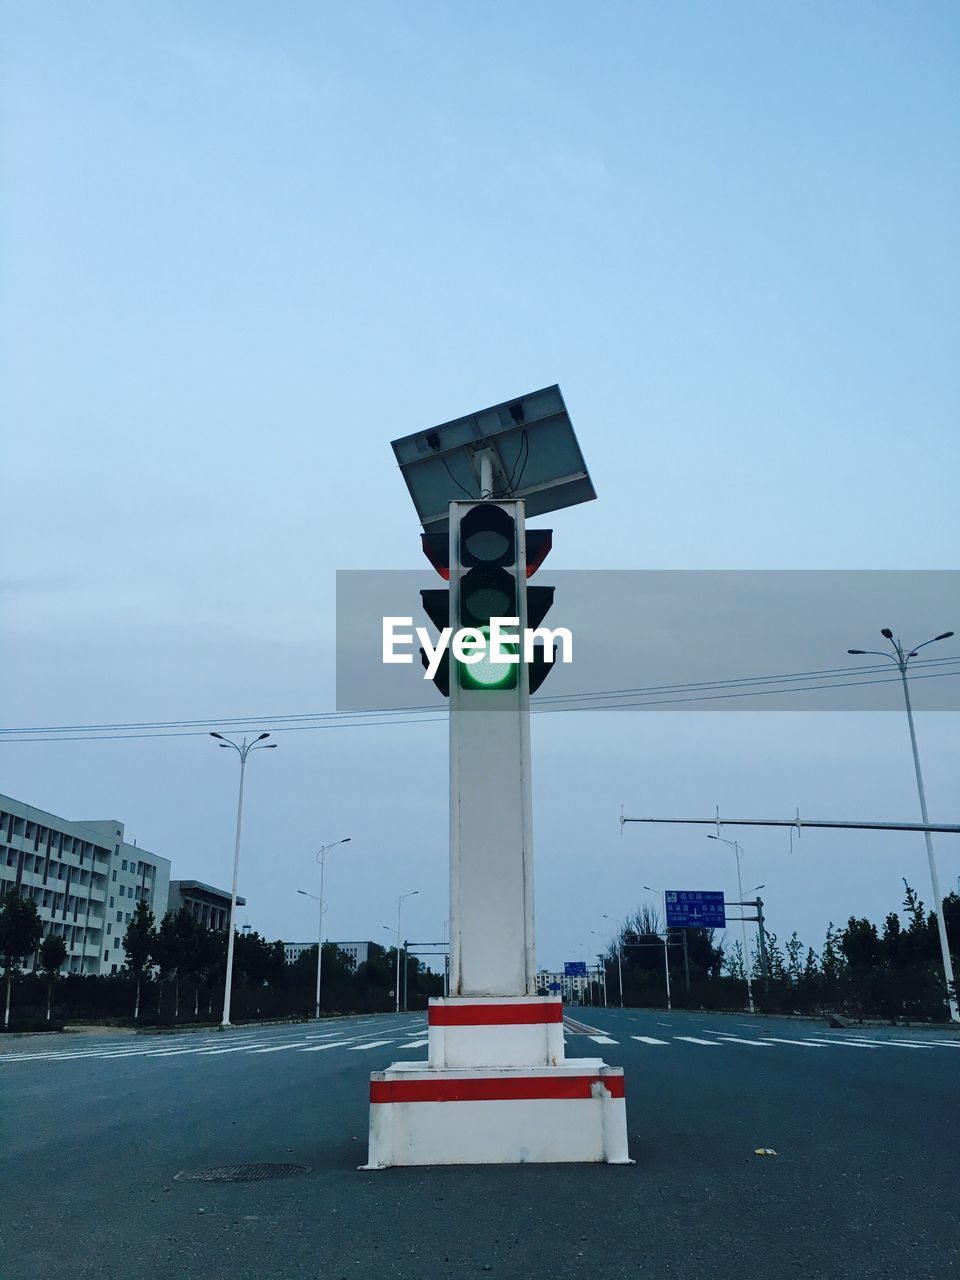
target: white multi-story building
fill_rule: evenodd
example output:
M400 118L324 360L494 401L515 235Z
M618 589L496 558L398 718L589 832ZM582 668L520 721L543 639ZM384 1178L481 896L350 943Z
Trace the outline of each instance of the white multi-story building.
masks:
M158 921L167 909L170 861L125 842L123 822L115 820L70 821L0 794L0 897L13 889L35 900L45 932L63 935L67 948L64 973L103 974L116 973L124 962L122 939L140 898L146 900ZM35 956L26 961L25 970L32 971Z
M571 975L540 970L537 975L537 995L560 995L564 1002L584 1004L591 981L597 981L597 972Z
M364 941L362 942L335 942L334 945L351 958L355 970L368 959L371 942ZM284 951L287 964L294 964L304 952L317 945L316 941L303 943L284 943ZM328 941L325 945L329 945Z

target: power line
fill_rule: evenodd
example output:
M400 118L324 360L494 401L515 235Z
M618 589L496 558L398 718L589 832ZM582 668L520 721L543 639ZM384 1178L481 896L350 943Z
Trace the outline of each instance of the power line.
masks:
M286 716L74 726L43 727L0 730L0 743L14 743L125 740L177 737L206 736L209 729L192 726L254 724L258 728L269 722L274 733L322 729L437 723L438 715L446 715L446 707L424 708L384 709L362 712L331 712ZM759 688L757 683L775 681L776 677L747 678L739 683L728 681L707 685L699 684L652 687L646 690L625 691L576 695L563 695L564 702L587 701L588 705L543 706L535 703L532 708L534 715L604 710L621 710L644 706L654 707L685 703L792 694L897 682L901 677L892 674L878 679L836 680L826 683L782 687L790 679L810 679L817 673L804 673L794 677L780 676L781 687ZM913 680L943 678L960 675L960 671L948 670L914 675ZM653 697L630 701L623 699L642 692L653 693ZM610 696L617 699L597 706L591 700ZM429 711L428 715L414 717L400 712ZM662 693L683 693L683 696L663 697ZM306 723L284 724L278 721L310 721ZM12 736L30 732L39 736ZM940 659L937 664L959 661ZM706 692L712 688L720 688L721 692ZM857 673L857 669L835 669Z

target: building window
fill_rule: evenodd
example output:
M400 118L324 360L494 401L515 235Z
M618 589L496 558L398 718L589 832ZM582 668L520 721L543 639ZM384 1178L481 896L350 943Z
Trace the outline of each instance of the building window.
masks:
M125 886L121 884L118 891L119 892L119 896L123 897L126 893Z
M117 910L117 923L121 923L123 919L123 912Z
M112 881L116 882L118 872L116 868L114 868L112 874Z
M128 867L127 860L123 858L122 863L122 869L127 872Z
M125 919L128 924L131 920L131 913L126 913Z
M109 902L109 906L111 909L114 908L115 903L114 901L114 897L110 895Z
M112 923L107 923L106 928L106 932L108 936L112 934Z
M118 843L116 846L115 844L115 856L119 856L120 852L120 847Z
M109 951L104 951L104 953L103 958L105 962L109 961Z

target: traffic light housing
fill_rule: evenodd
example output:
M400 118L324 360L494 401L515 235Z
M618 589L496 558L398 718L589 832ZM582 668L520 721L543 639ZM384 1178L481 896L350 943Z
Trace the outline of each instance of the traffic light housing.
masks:
M455 504L460 518L452 520L453 534L424 533L421 540L425 554L444 581L454 580L454 588L421 590L424 612L438 630L449 627L455 632L469 629L489 638L492 618L519 618L519 627L538 628L553 604L555 587L527 586L527 579L539 568L552 546L552 530L524 530L521 503L478 502ZM531 663L522 664L521 637L516 644L500 643L505 652L516 652L518 661L493 664L487 655L472 663L460 662L445 652L433 680L443 696L449 696L452 678L461 689L473 691L517 689L522 665L526 666L531 694L540 687L553 665L553 652L548 655L542 645L536 645ZM421 648L421 660L425 669L429 666L426 654ZM456 617L451 607L451 594L457 600Z

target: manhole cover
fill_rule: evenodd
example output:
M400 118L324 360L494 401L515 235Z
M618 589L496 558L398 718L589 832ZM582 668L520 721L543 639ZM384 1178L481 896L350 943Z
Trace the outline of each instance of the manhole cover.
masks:
M243 1164L202 1170L182 1171L175 1175L176 1181L227 1182L243 1182L276 1179L296 1176L311 1171L309 1166L298 1164Z

